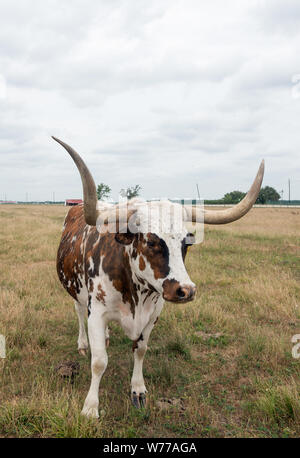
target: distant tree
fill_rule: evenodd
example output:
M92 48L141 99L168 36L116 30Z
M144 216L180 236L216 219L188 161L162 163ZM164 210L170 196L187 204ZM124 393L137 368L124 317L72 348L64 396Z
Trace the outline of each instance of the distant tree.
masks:
M134 185L136 186L129 187L125 189L121 189L120 192L120 193L122 197L126 197L129 199L131 199L135 197L139 196L140 192L142 188L140 185Z
M111 188L107 185L103 183L100 183L97 188L97 194L98 200L103 200L106 198L108 198L111 192Z
M235 204L239 202L245 197L246 193L239 191L233 191L229 193L226 193L222 199L224 203L231 204Z
M269 201L278 201L280 198L280 194L272 187L266 186L260 190L259 195L256 201L256 203L260 204L264 204L268 202Z

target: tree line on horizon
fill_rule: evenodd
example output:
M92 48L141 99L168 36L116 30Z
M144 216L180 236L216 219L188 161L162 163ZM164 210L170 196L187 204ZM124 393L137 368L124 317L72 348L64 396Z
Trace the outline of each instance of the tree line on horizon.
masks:
M278 202L281 196L274 188L269 186L264 186L260 191L257 199L255 203L258 204L265 204L269 202ZM239 203L246 195L247 193L240 191L236 190L225 194L223 198L215 200L205 200L206 203L235 204Z
M274 188L269 186L264 186L260 191L258 197L256 201L257 204L265 204L268 202L276 202L280 200L280 195ZM205 200L206 203L223 204L237 204L245 197L246 193L241 191L236 190L225 194L223 198L219 199L211 200ZM130 187L125 188L120 190L120 195L129 199L139 196L142 188L138 183L137 185ZM97 188L97 196L99 200L103 200L109 198L111 192L111 188L106 184L100 183Z

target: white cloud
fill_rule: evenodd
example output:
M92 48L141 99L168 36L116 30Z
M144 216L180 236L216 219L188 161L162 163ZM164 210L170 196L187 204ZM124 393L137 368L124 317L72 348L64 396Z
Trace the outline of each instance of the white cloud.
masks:
M50 199L54 190L58 199L81 196L81 186L78 173L70 158L49 136L54 135L69 143L81 153L93 172L96 182L104 181L112 186L114 198L122 187L141 183L145 197L195 195L197 181L202 195L208 198L218 197L233 189L246 190L252 182L261 158L266 158L265 184L287 191L288 177L294 184L292 197L300 197L299 126L300 100L292 96L292 76L300 73L299 55L300 39L300 8L295 0L205 2L191 1L102 0L74 1L59 0L32 1L0 0L0 73L6 81L6 98L0 98L0 200L5 193L9 199L24 199L27 191L31 199Z

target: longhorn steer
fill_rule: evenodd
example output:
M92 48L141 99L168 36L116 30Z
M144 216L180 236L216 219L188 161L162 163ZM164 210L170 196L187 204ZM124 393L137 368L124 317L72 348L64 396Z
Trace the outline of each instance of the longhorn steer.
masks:
M256 200L263 179L264 163L262 162L255 180L246 197L235 207L220 211L202 211L196 207L184 207L166 201L153 204L155 218L152 214L151 231L148 222L149 204L136 200L130 201L127 207L104 205L97 202L96 189L92 176L79 155L68 145L53 137L57 141L67 150L73 159L81 175L84 195L84 204L71 208L66 217L57 257L57 270L60 281L75 301L75 307L79 321L78 351L84 354L88 348L88 342L84 321L86 309L88 309L88 332L91 351L91 364L92 378L90 388L83 407L82 414L98 418L98 393L100 380L107 366L108 324L111 320L118 321L125 333L133 342L134 366L131 382L132 403L137 407L145 407L146 397L146 390L143 377L142 366L149 336L161 312L165 300L177 303L187 302L193 300L197 288L190 279L184 265L184 261L188 245L192 243L191 236L183 225L178 224L178 215L186 221L199 221L210 224L223 224L236 220L248 212ZM113 228L110 216L116 214L116 224ZM103 223L99 232L98 218ZM162 210L167 217L159 218Z

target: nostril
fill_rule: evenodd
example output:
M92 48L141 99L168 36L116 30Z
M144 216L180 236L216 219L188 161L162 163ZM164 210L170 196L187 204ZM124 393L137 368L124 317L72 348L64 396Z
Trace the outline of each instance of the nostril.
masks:
M176 292L177 296L181 298L185 297L186 295L186 291L180 287L179 287Z

